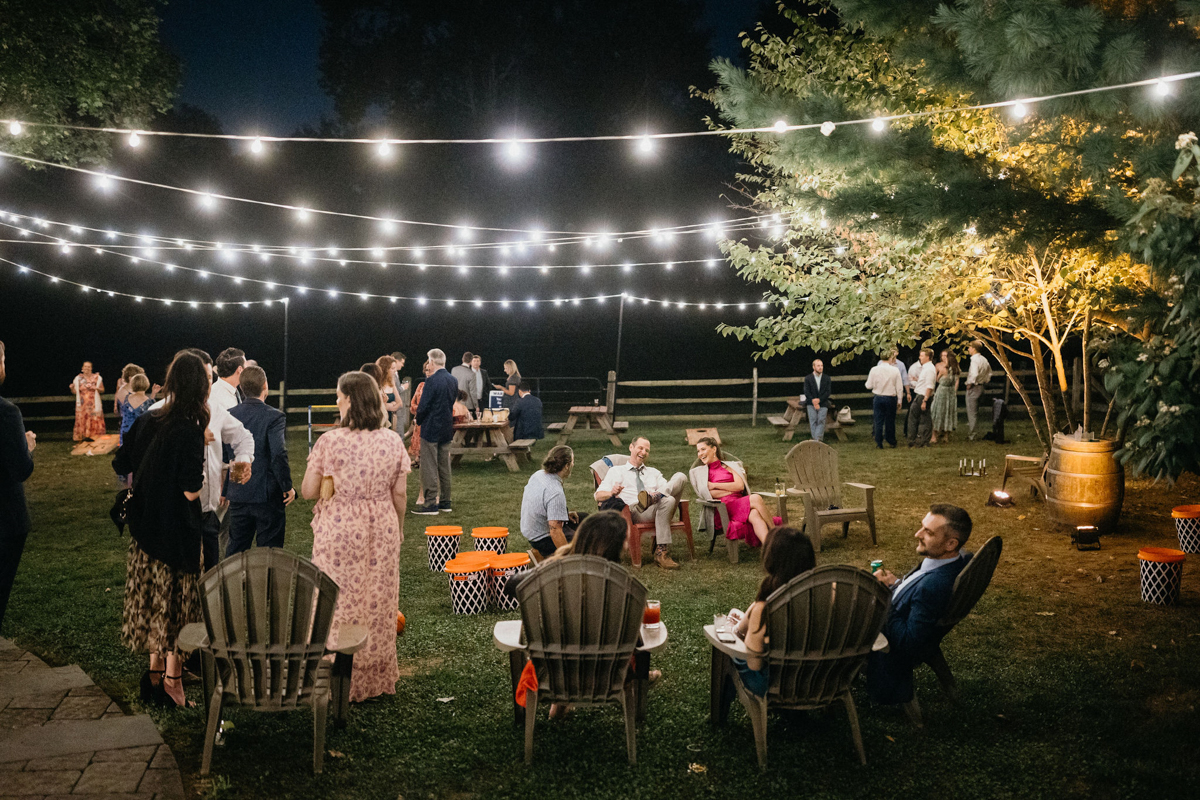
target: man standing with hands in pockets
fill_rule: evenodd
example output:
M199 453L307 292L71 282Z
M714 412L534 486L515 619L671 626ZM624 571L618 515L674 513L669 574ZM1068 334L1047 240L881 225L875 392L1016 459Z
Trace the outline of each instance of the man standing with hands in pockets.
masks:
M32 454L36 445L36 434L24 429L22 415L15 405L0 397L0 624L2 624L14 579L31 524L25 498L23 482L30 477L34 468ZM0 341L0 385L6 377L4 344Z
M823 441L827 415L831 392L830 387L830 379L823 376L823 360L817 359L812 362L813 372L805 378L804 386L805 402L812 439L819 442Z

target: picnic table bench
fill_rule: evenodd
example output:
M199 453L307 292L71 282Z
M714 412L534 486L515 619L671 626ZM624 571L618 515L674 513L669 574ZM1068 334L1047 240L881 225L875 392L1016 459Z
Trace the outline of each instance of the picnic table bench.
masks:
M807 421L807 413L800 401L799 397L787 399L787 409L783 415L769 415L767 421L782 432L782 441L787 442L792 441L797 425ZM842 423L838 422L832 413L827 418L825 432L833 432L842 443L848 440ZM831 406L828 411L833 412L835 407Z

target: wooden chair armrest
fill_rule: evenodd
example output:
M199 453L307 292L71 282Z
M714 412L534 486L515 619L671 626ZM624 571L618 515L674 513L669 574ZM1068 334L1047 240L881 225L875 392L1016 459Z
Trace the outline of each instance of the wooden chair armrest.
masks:
M333 652L350 655L355 653L365 644L368 634L367 626L346 624L338 627L338 647L334 648Z
M866 491L871 490L873 491L876 487L872 485L865 484L853 482L845 482L845 485L860 489Z
M517 650L527 650L527 645L522 641L523 633L522 620L503 620L496 623L493 630L493 642L497 649L503 652L509 652Z
M715 508L723 504L718 500L708 500L701 498L696 498L695 500L691 501L705 508Z
M177 637L177 645L182 652L191 652L208 648L210 644L205 624L200 622L193 622L183 627Z
M1043 457L1031 457L1015 455L1005 455L1005 461L1016 461L1034 463L1039 463L1043 461Z
M685 499L681 499L679 502L680 517L681 519L689 517L689 500Z

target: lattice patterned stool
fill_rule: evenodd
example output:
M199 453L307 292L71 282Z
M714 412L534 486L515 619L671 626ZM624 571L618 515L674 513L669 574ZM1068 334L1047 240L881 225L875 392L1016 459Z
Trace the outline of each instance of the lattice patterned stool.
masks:
M429 570L435 572L442 571L446 563L457 556L463 531L461 526L430 526L425 528L425 534L427 538Z
M454 613L467 615L484 613L487 609L489 585L488 576L488 561L482 558L458 557L447 562L443 570L448 574L452 608Z
M1175 522L1181 550L1186 553L1200 553L1200 505L1178 506L1171 512Z
M1138 553L1141 570L1141 597L1144 602L1162 605L1174 605L1179 597L1183 565L1186 557L1182 551L1166 548L1152 548L1141 548Z
M505 610L517 610L519 606L515 598L506 596L503 590L506 582L511 576L531 570L530 557L525 553L511 553L492 556L489 563L489 600L493 607Z
M488 551L500 554L507 553L507 547L508 529L504 527L478 527L471 530L475 551Z

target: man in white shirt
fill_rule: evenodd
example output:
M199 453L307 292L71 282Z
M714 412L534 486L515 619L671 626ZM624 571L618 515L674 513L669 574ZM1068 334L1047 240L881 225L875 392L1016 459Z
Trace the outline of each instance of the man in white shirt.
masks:
M205 456L204 479L200 495L202 515L202 542L205 571L215 566L224 550L219 542L220 520L217 512L222 506L222 491L225 477L224 472L223 444L230 445L233 454L230 477L243 485L250 479L255 447L252 434L220 404L214 403L210 389L209 413L210 419L205 434ZM197 348L183 350L202 359L212 380L212 359L206 352ZM150 408L157 409L165 403L165 397Z
M932 396L936 387L937 371L932 361L933 351L929 349L921 349L919 356L920 369L913 387L913 394L906 426L906 430L909 447L924 447L929 443L932 432L932 417L931 412Z
M654 522L656 534L655 563L663 569L678 569L679 565L668 554L672 539L670 525L686 482L686 476L677 471L668 482L659 470L644 464L651 448L648 438L638 436L631 442L629 463L611 467L593 496L603 509L616 509L622 503L621 513L633 522Z
M895 363L897 352L893 349L870 370L865 386L873 392L873 433L877 449L883 449L884 439L894 449L897 445L895 430L895 419L899 403L904 394L903 381Z
M247 363L244 351L236 348L227 348L218 355L213 370L217 377L210 390L209 401L210 407L216 405L227 411L242 401L238 390L241 374Z
M969 367L965 385L966 407L969 433L968 437L972 442L975 438L978 404L991 377L991 367L989 362L982 352L984 348L981 340L975 340L968 344L967 350L970 355Z
M457 380L459 390L466 393L467 397L465 404L468 409L473 412L479 407L479 393L475 385L478 375L477 371L472 369L472 363L474 359L474 354L468 351L463 354L461 364L454 367L450 371L452 376Z

